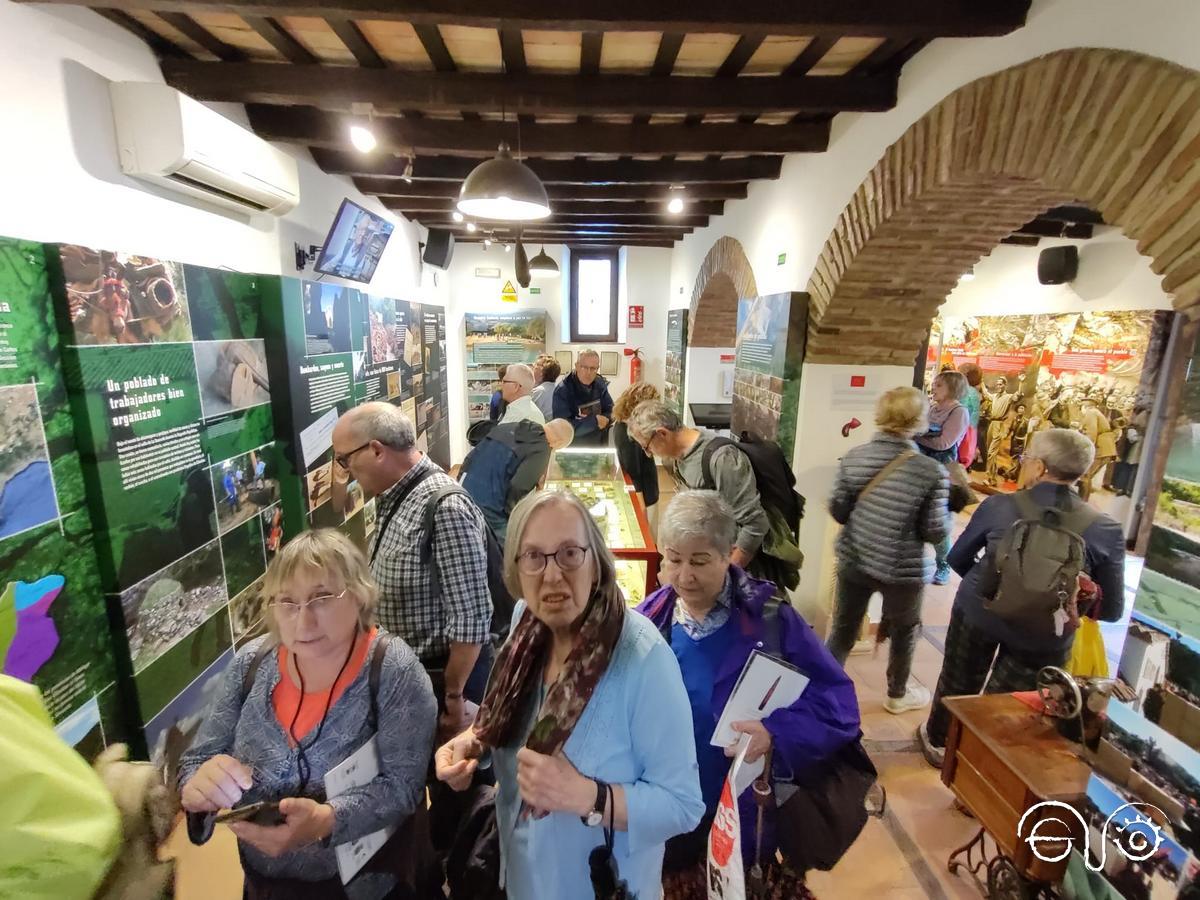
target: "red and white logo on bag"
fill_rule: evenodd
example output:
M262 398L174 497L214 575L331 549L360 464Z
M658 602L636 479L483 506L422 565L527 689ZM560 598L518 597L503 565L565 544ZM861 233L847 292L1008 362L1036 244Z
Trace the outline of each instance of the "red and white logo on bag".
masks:
M738 842L740 826L738 813L733 804L729 782L726 779L715 815L711 834L711 855L714 862L721 867L726 866L732 855L735 844Z

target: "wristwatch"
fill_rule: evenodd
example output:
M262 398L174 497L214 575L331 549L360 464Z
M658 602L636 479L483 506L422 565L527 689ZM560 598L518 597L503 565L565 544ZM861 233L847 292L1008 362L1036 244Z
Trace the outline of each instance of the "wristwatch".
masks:
M592 810L585 816L581 817L582 822L587 826L592 827L597 827L603 823L607 798L607 784L595 778L597 789L597 794L595 804Z

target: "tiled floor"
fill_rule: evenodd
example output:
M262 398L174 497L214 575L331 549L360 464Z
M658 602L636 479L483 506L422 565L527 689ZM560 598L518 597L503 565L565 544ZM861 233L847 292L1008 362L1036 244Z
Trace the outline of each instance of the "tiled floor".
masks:
M810 873L810 888L820 900L867 898L874 900L918 900L922 898L975 898L981 896L967 874L950 875L945 864L951 852L972 838L978 827L972 819L955 809L952 795L917 751L913 733L927 714L923 709L895 716L884 710L886 648L881 653L855 653L847 660L847 670L856 683L866 745L875 762L888 795L888 811L882 820L872 819L844 859L829 873ZM237 900L241 895L241 881L234 841L229 833L219 828L216 838L205 848L192 848L180 833L171 845L179 860L179 900ZM941 668L941 648L958 578L949 586L927 588L923 612L926 634L917 644L912 677L933 691ZM1108 653L1114 667L1125 631L1125 621L1104 628ZM1127 593L1126 621L1141 561L1132 561ZM664 477L661 504L664 508L673 487ZM966 521L960 515L959 530Z

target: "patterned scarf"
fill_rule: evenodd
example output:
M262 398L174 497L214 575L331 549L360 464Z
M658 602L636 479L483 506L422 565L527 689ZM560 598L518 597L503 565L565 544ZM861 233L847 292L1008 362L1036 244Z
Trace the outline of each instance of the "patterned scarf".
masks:
M615 580L609 578L594 587L561 674L549 688L539 716L525 744L527 748L545 755L556 755L566 742L609 664L622 630L626 604ZM505 746L515 738L519 715L534 694L551 645L551 631L527 608L500 652L488 691L479 710L475 728L477 739L486 746Z

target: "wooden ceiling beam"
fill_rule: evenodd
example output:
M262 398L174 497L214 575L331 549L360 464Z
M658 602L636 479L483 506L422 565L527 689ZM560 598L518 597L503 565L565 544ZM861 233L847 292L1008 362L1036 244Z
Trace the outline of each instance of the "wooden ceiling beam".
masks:
M821 152L828 147L829 121L772 126L739 124L671 125L620 125L607 123L532 125L522 128L521 140L525 155L580 154L632 154L767 153ZM391 118L375 120L374 129L381 150L395 153L448 154L486 158L494 155L500 141L514 141L516 128L510 123L419 120ZM246 110L252 128L264 139L337 149L348 147L345 124L339 116L306 107L280 107L248 103Z
M630 215L608 214L597 214L593 215L553 215L535 224L540 225L565 226L569 228L590 226L658 226L668 229L678 226L690 228L702 228L708 225L710 217L702 215L689 215L665 216L634 214ZM427 222L456 224L449 212L425 212L413 214L413 218L423 223ZM511 223L481 221L477 223L482 227L500 227ZM527 223L527 227L533 227L533 223Z
M836 42L836 38L816 36L809 43L783 72L784 77L803 77L826 55Z
M629 201L618 203L601 203L590 201L551 200L552 214L563 216L576 215L644 215L668 218L672 215L666 212L666 197L656 201ZM382 197L383 202L388 208L405 213L444 212L453 212L456 207L456 199L444 198ZM686 203L685 212L691 215L719 215L723 214L724 200L693 200Z
M277 52L291 63L299 65L312 65L319 62L318 58L309 51L278 22L272 17L246 16L245 20L255 32L274 48Z
M545 245L562 245L589 249L593 249L624 246L635 247L660 248L671 249L676 241L669 239L615 239L580 240L568 237L545 241ZM482 244L486 238L476 234L464 236L455 236L456 243L473 244ZM496 239L493 243L499 245L508 242ZM506 255L502 249L500 255Z
M570 184L600 186L614 186L626 184L685 185L701 182L742 182L759 179L778 179L783 159L779 156L759 155L730 159L686 161L649 160L557 160L531 159L525 161L546 184ZM401 178L405 170L406 158L380 153L362 154L344 150L331 150L315 147L311 152L318 165L328 174ZM461 181L478 165L478 160L452 156L419 156L414 161L414 180Z
M642 201L659 201L667 199L668 190L666 186L651 184L576 185L549 184L546 191L552 201L586 201L602 209L605 205ZM372 177L354 177L355 187L364 194L390 198L458 198L461 184L456 181L434 181L414 179L410 184L398 178ZM689 184L686 190L686 197L692 200L721 200L742 199L747 196L747 183L706 183Z
M933 36L954 37L1003 36L1024 25L1031 0L923 0L919 3L899 3L894 0L796 0L787 4L772 0L744 0L738 4L720 0L611 0L603 4L590 0L306 0L105 0L94 5L126 10L135 8L179 12L215 11L255 16L307 16L329 18L404 21L422 25L461 25L474 27L582 31L667 31L686 33L762 34L835 37L845 35L910 39ZM51 0L76 5L76 0Z
M245 55L238 49L221 40L185 12L165 10L159 12L160 18L223 62L237 62L245 59ZM116 9L124 9L125 5L108 3L107 6ZM137 8L137 4L132 4L129 8Z
M107 8L94 8L94 12L118 26L128 31L147 44L159 59L170 58L191 58L189 54L179 45L145 26L141 22L124 12Z
M347 20L339 20L335 19L327 23L341 41L351 53L360 66L370 69L382 69L387 68L386 62L355 22Z
M856 77L724 77L720 79L618 75L586 76L551 76L523 73L504 75L453 73L417 73L373 68L324 66L296 71L295 67L259 62L218 63L184 59L163 60L162 70L167 83L200 100L315 107L330 111L349 111L354 103L371 103L381 115L405 109L495 112L503 108L521 114L630 114L648 116L655 113L708 114L802 110L809 113L833 113L841 111L885 111L896 106L898 73Z

